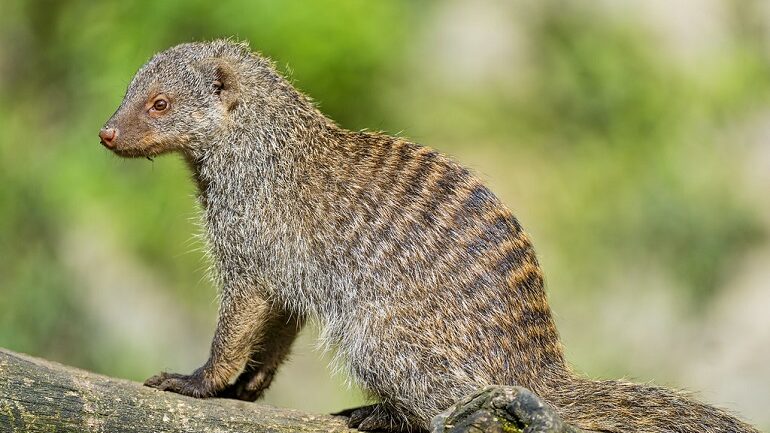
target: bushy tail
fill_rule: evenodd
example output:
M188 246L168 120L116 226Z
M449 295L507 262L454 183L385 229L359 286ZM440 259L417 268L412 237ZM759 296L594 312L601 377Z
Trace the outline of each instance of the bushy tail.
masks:
M594 381L576 378L565 386L556 387L544 396L554 406L566 421L585 430L620 433L759 433L759 431L722 410L696 401L685 393L655 386L630 383L622 381Z

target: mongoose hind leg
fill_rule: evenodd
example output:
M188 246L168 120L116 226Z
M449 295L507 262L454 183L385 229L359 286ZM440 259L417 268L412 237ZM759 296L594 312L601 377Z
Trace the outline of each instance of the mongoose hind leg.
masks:
M238 377L235 382L229 385L223 390L216 394L216 397L237 399L247 401L254 401L260 398L271 383L277 369L286 358L295 339L304 324L304 320L296 315L273 307L272 315L265 327L262 339L258 338L254 346L252 354L244 370Z
M220 306L218 322L208 361L202 366L189 375L166 373L164 372L145 381L146 386L199 398L211 397L224 390L235 376L244 369L256 343L267 337L267 329L274 315L270 304L256 294L254 290L231 290Z
M414 426L407 422L405 418L401 416L391 406L381 403L380 403L344 410L333 415L349 417L348 426L363 431L370 431L394 433L422 433L427 431Z

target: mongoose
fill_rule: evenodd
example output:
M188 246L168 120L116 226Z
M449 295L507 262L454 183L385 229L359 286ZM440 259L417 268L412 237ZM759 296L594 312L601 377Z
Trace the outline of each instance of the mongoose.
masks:
M179 45L157 54L135 74L118 109L99 133L103 145L122 157L151 157L173 151L183 155L197 185L207 243L221 297L219 316L208 362L189 375L162 373L145 381L148 386L196 397L225 396L255 401L267 387L305 321L318 322L323 344L334 349L352 379L380 403L351 411L350 425L362 430L419 431L426 429L432 417L461 397L489 383L527 387L553 405L566 420L586 430L618 432L757 432L723 411L695 401L677 391L619 381L593 381L579 377L568 368L544 289L543 275L528 235L504 204L472 173L441 153L407 140L378 133L348 131L337 125L278 73L271 61L253 51L244 43L221 40Z

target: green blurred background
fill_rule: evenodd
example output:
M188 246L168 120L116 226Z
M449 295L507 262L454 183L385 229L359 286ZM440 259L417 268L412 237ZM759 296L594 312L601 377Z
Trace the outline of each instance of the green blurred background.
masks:
M219 1L189 0L121 2L2 0L0 11L0 346L139 381L161 370L188 372L205 360L216 314L216 297L198 241L193 187L178 157L122 161L99 146L97 132L119 103L130 77L152 54L179 42L234 36L274 59L294 83L317 101L323 111L346 128L381 130L408 137L448 153L481 174L519 217L531 233L546 272L551 299L571 362L577 369L595 377L623 377L701 391L701 398L734 410L762 426L770 426L770 202L770 2L714 0L613 2L472 0L426 1ZM314 330L306 330L266 397L270 404L327 412L362 401L359 392L326 367L327 357L314 349Z

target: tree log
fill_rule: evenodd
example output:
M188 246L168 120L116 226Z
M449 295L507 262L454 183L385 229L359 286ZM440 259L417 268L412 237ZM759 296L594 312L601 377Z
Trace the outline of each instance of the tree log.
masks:
M17 433L39 432L138 433L214 432L218 433L287 432L355 432L347 427L345 418L313 414L227 399L196 399L145 387L135 382L110 378L48 361L16 353L0 348L0 433L12 432Z
M10 351L0 348L0 433L70 432L105 433L210 433L355 432L346 427L346 418L308 413L229 399L197 399L149 388L135 382L111 378ZM578 429L563 422L551 407L523 387L489 386L465 398L434 418L431 427L432 433L466 433L479 432L502 433L581 433Z

